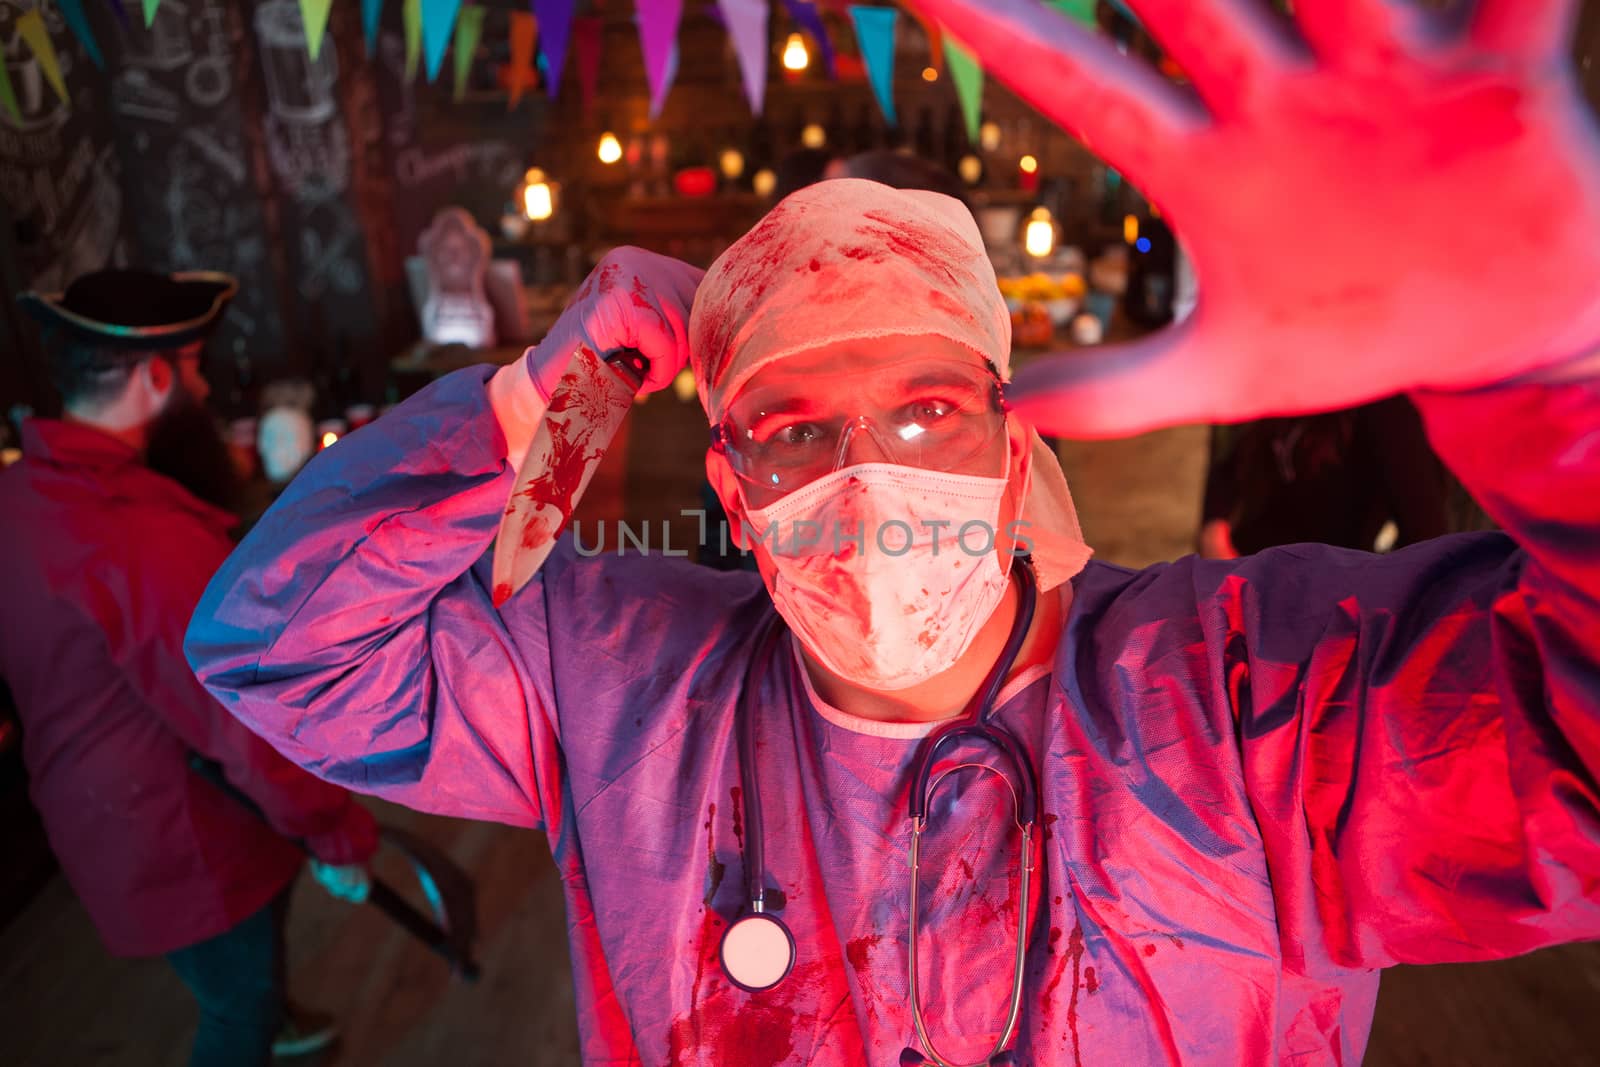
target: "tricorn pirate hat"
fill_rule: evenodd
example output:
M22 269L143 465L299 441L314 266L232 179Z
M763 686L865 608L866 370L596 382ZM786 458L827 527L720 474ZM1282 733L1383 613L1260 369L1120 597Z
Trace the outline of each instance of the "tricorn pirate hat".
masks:
M18 299L22 306L45 326L60 329L77 338L128 351L162 350L180 347L205 337L216 325L229 300L238 292L237 280L228 274L209 271L177 272L169 275L142 269L105 269L80 276L62 293L25 292Z

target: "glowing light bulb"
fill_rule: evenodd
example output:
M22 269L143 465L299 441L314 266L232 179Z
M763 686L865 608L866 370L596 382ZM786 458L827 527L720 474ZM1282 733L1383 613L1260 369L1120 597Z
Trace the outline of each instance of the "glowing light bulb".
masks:
M937 81L939 76L936 68L929 66L923 69L922 74L923 80L930 83Z
M1148 238L1141 237L1136 241L1135 248L1141 253L1148 253L1152 246Z
M1038 162L1035 156L1028 154L1022 156L1019 162L1019 166L1022 172L1029 174L1033 174L1037 172L1039 168Z
M961 158L958 164L958 172L963 181L969 185L976 185L982 175L983 166L981 160L976 156L969 153Z
M321 447L325 448L330 446L338 440L339 436L336 432L328 431L323 433L321 440Z
M598 157L601 162L608 165L616 163L622 158L623 150L618 138L612 132L606 131L600 138L597 151Z
M1123 219L1123 231L1125 243L1134 244L1139 240L1139 221L1136 215L1130 214Z
M1048 210L1042 207L1036 209L1031 215L1025 229L1024 238L1024 248L1028 255L1038 258L1045 258L1053 252L1055 237L1055 225Z
M821 149L826 143L826 132L820 124L810 123L805 126L801 135L801 141L804 147L811 149Z
M523 212L530 220L541 221L549 219L553 213L553 195L543 171L537 168L529 169L525 177L525 186L523 192Z
M775 173L770 169L763 168L755 173L752 180L753 188L756 193L763 197L770 196L776 187L777 181Z
M719 168L722 175L728 180L733 181L742 176L745 166L745 161L741 152L733 148L724 148L719 155Z
M692 371L685 367L673 380L672 387L675 395L680 402L687 402L696 398L697 394L696 380Z
M992 152L997 150L1001 142L1001 129L998 123L991 121L985 121L980 125L979 140L983 151Z
M785 69L796 72L803 71L808 67L810 57L803 38L800 33L791 33L788 38L782 56L782 63Z

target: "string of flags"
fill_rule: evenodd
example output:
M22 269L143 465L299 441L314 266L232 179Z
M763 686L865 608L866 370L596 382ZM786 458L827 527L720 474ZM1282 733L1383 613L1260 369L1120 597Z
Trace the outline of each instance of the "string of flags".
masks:
M578 78L585 114L592 113L599 77L603 21L597 16L577 16L578 0L527 0L527 9L509 14L510 63L502 75L511 108L537 82L541 67L548 96L558 95L570 41L578 66ZM897 124L893 88L899 7L825 0L781 0L785 16L815 50L826 77L837 79L842 64L822 15L821 5L849 16L861 60L851 62L857 77L863 68L884 118ZM415 78L421 66L430 82L437 80L447 50L454 50L453 89L457 100L465 93L473 58L482 39L486 7L461 0L390 0L400 3L407 81ZM715 17L726 28L736 55L744 90L753 115L762 113L771 53L772 5L769 0L715 0ZM678 69L677 37L684 0L636 0L636 19L649 88L651 118L659 116ZM971 139L978 139L985 74L970 49L927 16L915 15L929 41L933 76L949 71ZM19 15L14 31L32 53L48 85L66 102L68 97L59 62L38 9ZM64 22L96 66L104 68L104 58L84 12L84 0L55 0ZM333 0L298 0L309 56L315 61L325 40ZM374 51L385 0L360 0L363 35L369 55ZM1096 27L1096 0L1045 0L1049 6L1091 28ZM17 119L17 100L4 65L0 65L0 108ZM162 0L141 0L142 22L148 29L154 22ZM129 20L122 0L97 0L109 4L122 22ZM1121 14L1134 17L1121 0L1106 0Z

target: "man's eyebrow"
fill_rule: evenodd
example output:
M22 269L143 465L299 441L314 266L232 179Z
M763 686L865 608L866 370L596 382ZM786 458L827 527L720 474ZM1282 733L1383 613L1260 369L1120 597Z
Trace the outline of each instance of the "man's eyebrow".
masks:
M804 394L779 395L771 401L750 404L743 416L753 422L767 417L807 413L817 410L818 406L814 399Z

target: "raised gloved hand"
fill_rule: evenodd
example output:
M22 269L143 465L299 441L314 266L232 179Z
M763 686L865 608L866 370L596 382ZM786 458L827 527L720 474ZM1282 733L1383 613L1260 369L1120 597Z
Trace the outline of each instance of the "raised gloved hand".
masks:
M525 354L527 368L542 397L548 402L581 346L601 356L622 347L640 350L651 366L642 391L651 392L667 387L688 361L688 321L694 295L704 271L672 258L633 247L620 247L609 252L598 264L545 338Z
M1047 433L1106 437L1189 421L1225 421L1343 407L1409 388L1465 389L1535 372L1558 375L1600 343L1600 150L1565 57L1574 0L1479 0L1440 12L1397 0L1296 0L1296 30L1254 0L1132 0L1132 6L1193 82L1193 92L1168 81L1083 27L1025 0L921 0L920 6L976 51L985 66L1135 182L1173 223L1198 271L1199 306L1182 324L1140 342L1041 360L1017 373L1013 405Z

